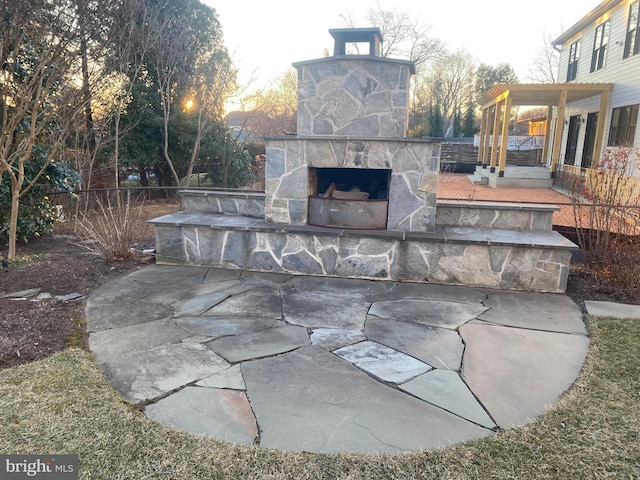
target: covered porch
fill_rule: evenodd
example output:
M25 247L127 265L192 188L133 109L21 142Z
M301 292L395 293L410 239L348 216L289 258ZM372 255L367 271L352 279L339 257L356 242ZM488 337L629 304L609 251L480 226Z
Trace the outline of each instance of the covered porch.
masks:
M525 187L528 176L536 180L536 186L540 186L540 178L550 179L556 176L562 146L565 111L567 104L600 95L599 112L598 118L605 119L609 102L610 93L613 87L612 83L568 83L564 84L497 84L485 93L479 100L482 112L476 175L487 179L487 183L494 187L504 185L512 186L516 183ZM547 106L547 122L542 152L542 160L548 166L534 168L510 167L506 166L511 109L515 106ZM599 121L595 129L594 152L602 151L605 121ZM556 107L556 116L551 115Z

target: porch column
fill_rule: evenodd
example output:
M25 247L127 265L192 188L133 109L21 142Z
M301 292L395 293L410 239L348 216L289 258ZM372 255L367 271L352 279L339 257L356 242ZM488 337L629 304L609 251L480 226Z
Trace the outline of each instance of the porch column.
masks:
M483 165L485 162L485 151L487 147L487 143L484 139L488 138L487 131L487 125L488 109L483 109L481 118L480 133L479 144L477 160L477 166Z
M551 162L551 175L553 179L557 176L557 170L559 159L563 134L564 118L567 99L567 90L565 87L561 92L558 108L556 122L554 130L554 138Z
M477 166L481 165L482 161L483 154L484 136L485 132L484 131L485 111L485 109L482 109L481 114L480 130L479 137L478 152L476 162Z
M594 157L592 163L591 168L597 168L601 157L604 140L604 125L611 91L607 90L601 92L598 118L595 136L594 153Z
M547 117L545 129L544 142L542 156L543 161L546 163L549 151L550 142L551 138L551 122L553 110L553 106L550 104L547 108Z
M508 145L509 128L510 120L510 112L512 104L512 96L508 93L505 99L504 110L502 121L502 128L500 152L499 163L499 168L498 177L504 177L505 170Z
M490 107L485 110L486 112L486 117L484 125L485 136L483 141L484 143L483 149L482 168L486 169L490 161L490 132L492 113L492 108Z
M491 152L490 169L490 173L495 173L495 170L497 161L497 157L499 142L499 129L502 112L501 105L501 101L498 101L494 106L494 118L492 134L493 135Z

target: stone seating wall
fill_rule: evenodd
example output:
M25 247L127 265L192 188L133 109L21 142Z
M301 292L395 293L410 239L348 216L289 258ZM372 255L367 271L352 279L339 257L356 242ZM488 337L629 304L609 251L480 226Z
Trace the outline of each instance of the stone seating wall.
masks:
M412 232L344 230L303 225L269 224L257 215L246 215L254 201L259 202L259 194L252 198L220 192L186 191L183 195L183 205L190 209L151 220L155 227L157 263L219 267L299 274L433 283L513 290L563 293L566 289L571 253L578 246L549 228L553 207L517 204L493 205L470 202L443 202L442 213L438 210L439 224L434 232Z
M442 201L437 201L436 225L443 226L454 226L522 230L532 230L551 231L553 223L553 213L561 209L557 206L545 204L477 201Z
M223 214L238 215L255 218L264 218L265 212L265 193L257 191L236 191L214 190L192 190L180 190L181 210L185 211L201 213L216 213Z

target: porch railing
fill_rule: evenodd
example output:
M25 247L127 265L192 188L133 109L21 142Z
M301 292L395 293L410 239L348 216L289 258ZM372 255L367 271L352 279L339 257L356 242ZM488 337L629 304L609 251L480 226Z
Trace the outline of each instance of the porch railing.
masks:
M532 136L518 136L512 135L507 137L507 150L519 150L542 149L544 146L544 135ZM480 135L474 135L474 146L479 148L480 142ZM490 135L489 140L489 145L492 145L493 139L493 135ZM498 139L498 145L501 145L502 139L501 134Z
M571 177L578 177L583 178L579 187L583 190L582 194L587 198L604 200L605 199L609 200L615 198L617 203L624 206L640 206L640 177L610 173L600 170L588 168L582 168L566 164L562 166L562 170L565 175Z
M640 177L622 174L611 173L603 170L562 165L562 188L569 190L578 231L596 231L613 232L626 235L640 235Z

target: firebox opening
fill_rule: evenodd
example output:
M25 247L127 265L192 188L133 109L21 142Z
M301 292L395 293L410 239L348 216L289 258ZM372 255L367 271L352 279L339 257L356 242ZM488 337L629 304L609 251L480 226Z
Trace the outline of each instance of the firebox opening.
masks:
M388 211L391 170L387 169L327 168L321 168L309 167L308 225L339 228L362 229L386 229Z
M389 196L389 187L391 175L391 169L369 169L347 168L311 168L309 170L309 195L324 198L337 198L369 200L387 200Z

